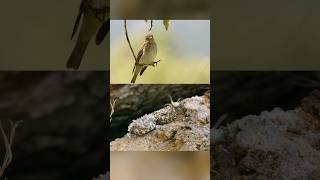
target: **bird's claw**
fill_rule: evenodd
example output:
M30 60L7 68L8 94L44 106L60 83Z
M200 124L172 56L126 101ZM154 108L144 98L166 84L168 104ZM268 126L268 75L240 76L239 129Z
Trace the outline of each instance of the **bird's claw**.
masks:
M152 63L153 68L154 67L158 65L157 64L162 60L159 60Z
M156 61L153 62L148 64L144 64L144 65L156 67L154 66L158 65L156 64L160 62L160 60Z
M162 60L157 60L159 61L154 61L154 62L147 64L142 63L144 64L141 63L135 63L136 67L137 65L146 66L151 66L155 67L157 64L158 63Z

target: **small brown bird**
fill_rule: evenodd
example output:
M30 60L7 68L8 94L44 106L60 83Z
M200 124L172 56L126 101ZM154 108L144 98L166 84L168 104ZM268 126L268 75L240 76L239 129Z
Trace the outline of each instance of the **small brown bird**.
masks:
M110 10L109 6L110 0L82 0L72 34L71 39L73 38L78 28L81 18L82 21L80 30L76 44L68 60L67 64L67 68L78 69L89 42L96 33L96 37L95 41L98 46L102 42L106 35L109 31L110 23L109 14L110 14Z
M132 79L131 82L131 83L135 83L138 73L141 76L148 66L154 64L154 60L157 54L157 46L155 41L153 35L149 34L147 36L146 34L145 40L143 44L138 53L137 57L137 61L133 69L134 74Z

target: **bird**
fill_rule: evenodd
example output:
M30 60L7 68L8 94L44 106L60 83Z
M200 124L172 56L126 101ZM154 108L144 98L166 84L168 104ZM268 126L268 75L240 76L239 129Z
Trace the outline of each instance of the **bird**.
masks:
M108 33L110 28L110 18L106 18L110 16L110 9L109 5L111 0L82 0L80 6L78 13L72 33L71 40L72 40L78 29L81 18L82 20L81 25L76 44L67 62L66 66L69 70L69 68L78 69L81 63L83 56L90 41L96 33L95 41L96 45L100 45L103 40Z
M135 83L138 73L141 76L149 65L153 65L155 63L154 60L157 54L157 45L152 34L149 34L145 36L145 39L143 44L138 52L138 53L135 64L133 70L133 77L131 81L131 83Z

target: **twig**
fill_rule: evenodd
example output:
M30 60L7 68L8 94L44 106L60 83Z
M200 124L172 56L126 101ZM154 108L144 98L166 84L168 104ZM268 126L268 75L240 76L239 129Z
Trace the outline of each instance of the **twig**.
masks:
M113 113L114 115L114 110L115 104L117 100L118 99L114 99L112 103L110 100L111 113L110 111L110 123L112 119L112 117Z
M213 128L215 129L219 129L218 128L222 123L228 116L227 114L222 114L224 115L220 116L216 123L215 123Z
M178 99L175 103L173 100L171 95L168 95L169 99L170 99L170 103L165 104L165 107L169 107L168 106L172 108L173 109L180 106L180 103L179 103L181 99L182 98L178 98Z
M127 27L126 20L124 20L124 25L126 38L130 48L133 56L135 60L135 62L137 62L137 58L134 52L130 42L127 30Z
M10 120L10 133L9 140L3 128L2 122L0 119L0 127L1 133L3 137L4 141L4 143L6 150L5 156L1 167L0 168L0 177L2 177L4 173L4 170L8 167L12 160L12 152L11 147L13 143L13 141L15 134L16 129L18 126L22 121L18 121L14 123Z
M150 27L149 32L152 30L153 26L153 20L151 20L151 24Z

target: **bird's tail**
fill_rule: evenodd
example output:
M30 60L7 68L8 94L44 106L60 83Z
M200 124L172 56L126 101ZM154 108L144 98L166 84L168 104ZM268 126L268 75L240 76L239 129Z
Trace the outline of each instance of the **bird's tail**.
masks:
M132 79L131 82L131 83L135 83L137 77L141 69L141 66L137 65L135 68L134 74Z
M81 61L88 45L89 41L87 42L77 42L76 45L73 50L72 53L69 58L66 67L67 65L67 69L68 68L78 69L81 63Z

